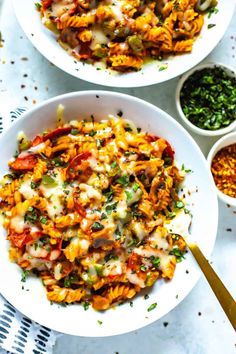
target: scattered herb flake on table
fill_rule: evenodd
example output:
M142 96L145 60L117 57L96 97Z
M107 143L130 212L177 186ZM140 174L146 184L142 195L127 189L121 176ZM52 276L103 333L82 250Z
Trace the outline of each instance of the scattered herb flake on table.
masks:
M191 123L200 128L206 130L217 130L229 126L236 118L236 78L229 76L227 72L220 67L215 66L211 68L203 68L205 69L195 71L185 82L180 93L180 99L182 110L186 117Z

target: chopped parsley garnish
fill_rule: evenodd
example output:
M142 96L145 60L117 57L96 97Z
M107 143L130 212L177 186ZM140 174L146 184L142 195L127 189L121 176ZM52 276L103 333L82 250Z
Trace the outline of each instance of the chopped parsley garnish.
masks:
M38 218L38 214L37 209L33 208L34 207L29 207L26 213L25 212L24 221L27 222L34 223L36 222Z
M97 320L98 324L101 325L104 323L100 320Z
M103 228L104 230L104 226L100 223L98 222L94 222L91 227L91 230L95 232L98 231L102 230Z
M101 220L106 219L108 218L106 214L104 213L102 213L100 218Z
M86 301L83 303L83 307L86 312L89 308L90 304L90 302Z
M169 212L166 216L167 219L173 219L176 215L176 213L174 212Z
M117 167L117 162L115 160L113 163L112 161L111 168L113 168Z
M116 211L117 206L118 202L115 202L115 203L107 205L105 208L106 211L109 216L113 211Z
M96 145L98 149L101 148L104 142L104 139L96 139Z
M211 6L207 12L208 12L208 18L211 18L212 14L217 14L219 11L217 7L216 6L212 6L212 8Z
M26 280L30 273L28 270L23 270L21 277L21 282L26 282Z
M147 270L147 267L143 264L140 265L140 270L144 272Z
M185 82L180 93L180 100L183 113L190 122L201 129L214 131L229 126L235 119L236 95L236 78L231 76L228 72L219 66L216 66L211 68L210 67L195 71Z
M149 299L149 295L147 294L145 294L144 298L145 300Z
M208 24L207 28L210 29L216 26L216 24Z
M40 216L39 220L42 224L46 224L48 220L47 217L43 216Z
M132 191L126 190L125 189L126 198L127 196L127 201L128 201L132 200L133 196L133 195Z
M132 301L129 303L131 308L132 306L133 308L133 302Z
M156 268L158 268L160 266L161 260L159 257L155 257L153 256L151 257L150 258L150 259L152 263L152 265Z
M66 165L64 161L59 157L55 157L55 159L54 157L52 161L53 165L55 165L56 167L65 166Z
M111 186L106 190L105 189L104 194L107 199L106 202L111 202L113 198L114 194L114 191Z
M37 2L36 4L35 2L35 6L38 11L40 11L40 10L42 6L41 4Z
M88 135L92 137L96 135L96 131L93 130L89 132Z
M157 303L154 303L150 305L147 310L149 312L153 310L157 307Z
M127 187L129 183L129 177L128 175L124 175L120 177L117 179L116 178L116 183L118 183L124 186L125 187Z
M30 185L31 189L36 189L38 186L38 184L32 181Z
M79 134L79 130L75 128L73 128L72 130L71 128L71 133L72 135L76 135Z
M140 187L138 183L134 183L132 187L133 191L136 192Z
M174 246L172 250L171 252L170 250L170 254L175 256L176 258L177 263L181 262L184 258L185 259L183 252L181 252L177 246Z

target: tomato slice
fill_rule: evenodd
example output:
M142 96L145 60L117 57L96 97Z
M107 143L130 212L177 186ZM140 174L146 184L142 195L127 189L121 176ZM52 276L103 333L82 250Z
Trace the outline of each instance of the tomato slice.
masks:
M43 142L43 138L40 136L36 136L33 140L31 144L32 147L36 146Z
M45 141L49 139L51 140L57 138L57 137L65 135L70 133L72 129L71 127L66 127L62 128L58 128L48 133L42 137L43 141Z
M32 154L33 155L28 155L24 157L17 157L14 162L10 164L10 168L16 171L33 170L37 162L37 158L36 156Z
M67 168L66 173L67 178L73 178L78 174L78 170L82 169L83 171L83 165L81 169L81 166L82 162L88 159L91 155L91 153L89 152L84 152L77 155L72 159ZM88 167L87 165L86 168Z
M12 231L8 237L8 238L13 244L15 246L18 248L21 248L25 246L25 245L33 240L32 236L30 235L30 231L29 229L25 229L24 232L23 232L19 234L13 231Z

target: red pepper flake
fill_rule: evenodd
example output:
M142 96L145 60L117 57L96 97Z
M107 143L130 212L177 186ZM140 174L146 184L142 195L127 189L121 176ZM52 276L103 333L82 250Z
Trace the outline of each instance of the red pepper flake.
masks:
M235 170L236 162L236 143L235 143L221 149L221 150L217 152L213 159L211 166L211 170L216 185L219 190L225 194L233 198L236 198L236 168Z

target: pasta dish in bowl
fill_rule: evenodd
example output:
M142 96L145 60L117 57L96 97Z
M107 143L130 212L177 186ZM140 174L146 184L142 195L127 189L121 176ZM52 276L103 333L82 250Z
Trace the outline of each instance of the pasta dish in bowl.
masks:
M197 280L197 272L186 250L184 239L174 234L187 235L192 213L193 217L192 233L200 232L204 222L204 207L199 208L203 192L208 194L208 203L217 214L215 192L210 175L201 154L183 128L156 107L122 94L90 91L65 95L48 101L29 113L6 132L1 141L0 146L11 136L18 136L18 154L12 158L15 142L6 152L5 163L9 162L10 171L2 178L0 191L1 213L3 217L3 225L7 230L7 240L3 232L1 240L1 265L7 269L6 273L1 275L1 285L6 277L12 277L18 298L2 285L1 290L5 297L24 313L41 323L66 333L95 336L121 333L144 325L156 319L178 303L175 292L179 284L186 284L178 297L183 298L195 282L185 283L184 272L186 264ZM133 322L123 323L122 317L130 308L131 299L134 307L138 306L137 316L138 324ZM206 252L210 252L214 241L215 223L208 226L211 237L205 245ZM27 310L27 302L35 298L41 311L37 310L37 306ZM192 153L185 152L181 144L176 142L181 140L185 141ZM22 290L20 266L23 270L23 282L28 291ZM204 182L199 181L198 168L205 176ZM108 329L113 317L117 319L117 325ZM58 123L55 129L56 109L58 109ZM48 311L52 315L44 319L44 311ZM87 327L81 327L83 319L89 323ZM67 307L59 307L54 303L65 303ZM33 127L26 123L35 118ZM190 158L192 154L196 160L193 165ZM142 118L145 113L148 118L145 123ZM38 276L42 279L43 286L37 281ZM77 315L78 327L73 327ZM171 303L166 304L166 295ZM97 328L98 321L104 322ZM115 306L115 312L108 309ZM173 128L177 139L173 138Z
M166 81L181 74L190 69L206 57L217 44L225 32L233 13L234 7L234 2L227 0L222 1L210 0L170 0L146 1L134 0L130 1L116 0L89 1L85 0L47 0L36 2L29 0L18 1L14 0L14 7L19 22L29 39L44 56L58 67L74 76L87 81L103 85L117 87L132 87L145 86Z

